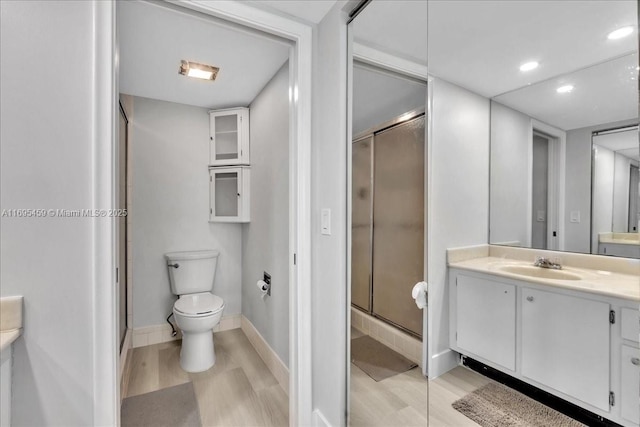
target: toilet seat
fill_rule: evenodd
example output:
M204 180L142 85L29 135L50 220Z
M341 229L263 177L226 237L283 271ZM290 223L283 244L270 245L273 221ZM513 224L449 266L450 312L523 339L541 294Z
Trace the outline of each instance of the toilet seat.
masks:
M224 309L224 300L221 298L208 292L204 293L185 295L181 296L174 304L174 310L180 314L187 317L200 317L214 315Z

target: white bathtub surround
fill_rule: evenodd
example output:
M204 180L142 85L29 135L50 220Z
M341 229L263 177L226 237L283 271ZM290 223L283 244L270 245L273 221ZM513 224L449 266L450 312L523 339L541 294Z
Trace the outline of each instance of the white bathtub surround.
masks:
M363 333L372 337L422 367L422 341L399 330L378 319L352 307L351 310L351 326Z
M133 343L132 347L135 348L183 339L180 329L175 325L175 321L173 321L174 327L176 327L177 335L173 337L171 328L166 322L163 324L137 328L133 328ZM240 314L233 314L235 315L223 316L218 325L213 330L213 332L223 331L240 328L241 326Z
M638 286L638 276L640 272L640 260L636 259L613 257L522 248L505 247L492 245L488 245L488 255L475 257L471 257L472 253L479 254L477 247L464 247L447 250L448 266L498 275L522 280L523 276L503 271L499 267L507 263L527 266L532 265L536 257L540 256L557 260L563 267L563 271L577 274L584 277L580 280L552 280L548 278L528 277L525 280L543 284L548 284L569 289L578 290L625 299L640 300L640 290Z
M241 328L247 337L249 341L276 379L286 394L289 395L289 371L287 367L274 350L269 345L265 339L251 322L243 315L241 317Z

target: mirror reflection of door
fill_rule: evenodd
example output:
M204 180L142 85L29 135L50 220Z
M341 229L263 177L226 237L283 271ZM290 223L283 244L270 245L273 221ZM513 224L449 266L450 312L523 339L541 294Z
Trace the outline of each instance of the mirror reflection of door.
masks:
M638 227L640 223L640 206L639 202L640 186L639 166L630 165L629 182L630 180L629 191L629 212L628 216L629 220L628 229L628 233L638 232Z
M547 223L548 213L547 208L548 186L548 174L549 166L548 162L549 148L549 140L545 137L539 134L534 134L532 150L533 154L532 159L532 215L533 219L532 224L532 248L539 249L547 249Z
M349 389L347 423L352 426L427 425L427 393L426 366L422 361L427 330L423 330L425 310L420 310L413 301L412 288L427 277L425 257L427 120L426 108L427 94L426 45L427 1L392 1L376 0L367 3L349 25L351 47L350 118L352 138L349 162L351 167L350 246L350 341L347 365Z

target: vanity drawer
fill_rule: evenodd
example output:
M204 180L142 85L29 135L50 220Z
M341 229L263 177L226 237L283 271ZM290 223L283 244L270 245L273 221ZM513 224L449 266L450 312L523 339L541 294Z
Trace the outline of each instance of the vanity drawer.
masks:
M640 311L627 308L621 308L621 334L623 339L628 340L635 342L639 342L640 326Z

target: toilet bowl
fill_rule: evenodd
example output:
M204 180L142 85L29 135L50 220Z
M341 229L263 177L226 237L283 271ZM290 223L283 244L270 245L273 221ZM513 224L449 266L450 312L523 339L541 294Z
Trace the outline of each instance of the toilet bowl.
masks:
M174 317L178 326L182 332L182 345L180 355L180 365L186 372L199 372L207 370L215 364L215 354L212 331L221 319L224 308L224 301L219 297L210 293L183 295L175 302L173 309Z
M213 329L219 323L222 316L225 304L222 298L211 293L213 286L219 252L212 250L204 251L174 252L165 254L172 292L180 297L173 305L174 318L183 335L180 356L180 366L187 372L201 372L210 369L215 363L215 352L213 340Z

